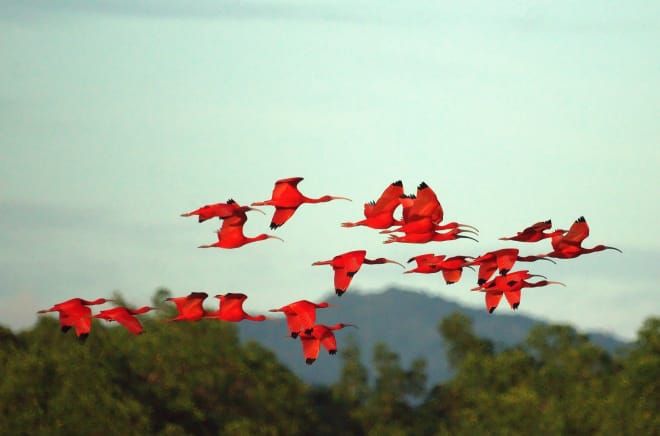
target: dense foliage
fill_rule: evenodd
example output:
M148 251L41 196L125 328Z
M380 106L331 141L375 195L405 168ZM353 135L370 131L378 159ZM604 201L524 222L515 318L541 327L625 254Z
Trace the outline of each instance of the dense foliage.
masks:
M18 334L0 327L0 434L263 434L267 435L326 434L421 435L452 434L660 434L659 394L660 376L660 318L649 318L640 328L637 341L628 349L613 356L568 326L536 326L522 344L498 352L490 341L474 336L471 319L458 312L442 319L437 328L447 344L447 356L457 375L449 381L426 390L426 362L419 358L403 369L398 355L380 343L371 350L361 350L354 337L344 335L338 358L343 362L340 380L332 386L308 386L278 361L273 353L254 342L240 343L235 324L209 320L192 323L163 323L168 307L155 316L141 316L147 333L135 337L120 327L109 327L96 320L88 341L82 346L70 333L60 334L56 319L43 316L33 329ZM363 363L363 351L368 351L376 374L369 374Z

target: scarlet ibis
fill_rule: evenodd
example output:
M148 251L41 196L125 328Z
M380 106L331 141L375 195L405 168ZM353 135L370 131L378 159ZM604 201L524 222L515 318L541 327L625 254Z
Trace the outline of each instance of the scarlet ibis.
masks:
M339 323L332 326L330 326L319 324L314 325L309 333L305 332L301 333L299 337L302 344L303 355L305 359L305 364L312 365L317 358L320 350L321 344L327 350L330 355L336 354L337 348L336 338L333 331L348 327L358 327L354 325L345 323Z
M400 204L400 197L404 194L402 181L398 180L390 184L376 201L372 201L364 204L364 213L365 219L355 222L345 222L341 224L344 227L366 226L375 229L386 229L398 222L393 215L395 210Z
M392 243L396 242L405 243L424 243L436 241L438 242L466 238L478 242L475 238L461 234L466 232L475 233L468 229L466 230L458 228L453 228L447 232L441 233L434 231L419 233L408 233L399 236L390 234L388 239L382 242L385 243Z
M524 288L531 288L545 286L552 284L558 284L565 286L563 282L543 280L536 282L528 282L527 279L534 277L546 277L535 274L529 274L529 270L522 270L498 276L492 280L472 289L472 291L478 291L485 292L486 307L489 313L493 312L501 299L502 295L505 296L511 308L515 310L519 307L521 296L521 290Z
M427 231L453 229L459 227L467 227L476 230L475 227L464 224L453 222L441 225L441 223L444 218L444 210L435 193L425 182L421 182L418 186L416 195L405 195L399 198L403 209L402 218L402 223L404 227L408 225L406 229L398 229L395 231L403 231L407 233L425 232ZM424 228L429 224L424 224L421 229L411 223L414 222L426 218L435 226L431 228Z
M317 261L312 264L313 266L324 265L331 265L334 271L334 283L336 295L340 296L346 291L354 276L359 270L363 264L376 264L393 263L405 268L401 263L382 257L374 259L370 259L366 258L366 250L355 250L335 256L331 260L321 261Z
M223 321L234 322L239 322L243 320L258 321L263 321L267 319L264 315L253 316L246 313L243 308L243 303L249 297L242 293L228 293L221 295L215 295L215 298L219 299L219 311L208 313L204 317L218 319Z
M536 242L546 238L550 238L563 231L561 230L549 233L544 233L545 230L549 230L552 226L551 220L547 220L538 222L526 228L522 231L517 232L516 236L498 238L501 240L512 240L520 242Z
M271 199L252 203L251 206L262 206L267 205L274 206L276 209L269 227L274 230L281 226L292 217L299 206L305 203L320 203L340 199L351 201L349 198L336 196L325 195L318 198L309 198L300 193L297 186L303 179L302 177L295 177L291 178L276 180Z
M143 314L156 308L145 306L134 310L123 307L117 307L101 311L93 317L96 318L103 319L109 322L115 321L120 323L128 330L135 335L143 334L143 327L135 315Z
M565 259L574 258L584 254L601 251L608 249L616 250L621 253L620 249L614 247L602 245L597 245L592 248L584 248L580 245L589 235L589 227L585 219L582 215L572 224L568 232L563 235L558 235L551 238L553 251L542 256Z
M445 258L445 255L424 254L409 258L408 263L416 260L417 267L403 273L436 273L441 271L446 284L453 284L461 279L463 267L472 268L466 265L468 259L474 259L470 256L456 256Z
M246 206L241 206L231 198L225 203L209 204L187 213L181 214L182 217L187 217L197 215L200 223L215 217L222 219L226 219L237 215L244 214L248 211L257 211L263 214L266 214L262 210Z
M41 314L56 311L59 313L60 330L65 334L71 327L75 328L76 335L81 343L85 342L90 332L92 321L92 314L91 309L87 306L103 304L114 300L103 298L99 298L91 301L79 298L73 298L57 304L48 309L39 310L37 313Z
M401 232L408 234L413 233L426 233L443 230L467 227L470 230L465 230L477 235L478 229L470 225L453 222L442 224L435 224L430 217L423 217L406 223L396 228L379 231L383 234L387 234Z
M212 244L200 245L199 248L210 248L215 247L228 249L237 248L250 243L271 238L283 241L282 239L274 235L260 234L253 237L245 237L243 230L245 219L243 218L245 215L243 212L243 217L238 216L226 219L223 223L220 229L216 232L218 241Z
M175 303L179 314L175 317L165 321L199 321L206 313L203 307L203 302L209 295L205 292L192 292L186 296L168 298L164 301L170 301Z
M301 332L305 332L310 333L316 319L316 309L321 308L325 308L333 306L333 305L326 302L315 303L308 300L299 300L297 301L276 309L270 309L270 312L283 312L286 318L287 324L292 338L296 338Z
M506 248L488 252L468 262L466 265L470 266L479 265L477 283L480 285L486 282L492 275L495 271L499 269L499 273L503 275L509 272L516 261L527 262L533 262L537 260L546 260L555 263L553 260L544 255L534 256L519 256L519 250L516 248Z

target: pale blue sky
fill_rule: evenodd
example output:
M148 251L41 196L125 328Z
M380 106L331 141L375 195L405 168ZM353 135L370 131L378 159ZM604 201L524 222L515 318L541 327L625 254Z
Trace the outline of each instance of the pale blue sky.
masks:
M523 297L520 313L632 338L644 317L660 312L658 293L660 242L657 230L660 151L660 8L656 2L594 2L506 1L490 7L481 2L411 2L195 1L0 1L0 323L17 328L33 325L36 310L74 296L96 298L119 288L132 304L145 304L157 286L167 286L175 293L240 291L250 295L245 308L260 311L303 298L318 300L332 290L331 270L310 264L353 249L367 249L369 257L385 256L402 262L422 252L476 255L492 249L517 246L527 255L548 252L550 243L516 244L496 240L539 220L552 219L556 227L566 228L581 214L590 222L591 234L584 245L607 244L624 251L598 253L553 265L521 264L569 286L530 290ZM411 194L422 180L434 188L445 208L445 218L478 226L480 243L467 240L422 245L381 243L384 237L367 228L342 229L338 223L361 219L362 203L376 198L388 184L399 178ZM232 197L242 203L268 199L276 178L305 176L299 188L310 196L343 195L355 201L302 206L288 224L274 232L286 241L269 240L234 250L200 250L196 246L214 241L216 225L178 217L183 212ZM396 265L364 266L341 304L350 304L350 290L376 292L396 284L483 308L483 296L467 291L477 279L470 270L459 284L447 287L438 275L403 275ZM272 208L263 207L268 215L251 214L245 232L250 235L267 231ZM511 313L503 304L494 316Z

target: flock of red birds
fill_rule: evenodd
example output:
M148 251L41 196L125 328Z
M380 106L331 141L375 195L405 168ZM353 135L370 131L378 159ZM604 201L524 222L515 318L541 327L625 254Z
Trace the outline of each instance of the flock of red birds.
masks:
M570 259L584 254L610 249L622 251L614 247L600 245L590 248L582 248L582 243L589 234L589 227L584 217L579 217L568 230L557 229L551 232L552 224L550 220L538 222L512 236L499 239L533 244L550 238L552 250L544 254L521 256L518 248L505 248L485 253L477 257L464 255L448 257L441 254L426 253L409 258L408 263L415 262L415 268L403 272L428 274L441 272L447 285L461 280L463 269L477 267L477 286L470 290L485 293L486 310L491 314L504 296L512 309L517 309L520 303L522 289L564 283L547 280L542 276L523 270L511 271L516 262L533 262L539 260L554 262L551 258ZM444 211L434 191L424 181L419 185L415 194L405 194L401 180L388 185L378 199L364 204L364 220L340 223L344 228L363 226L378 230L389 237L383 243L412 243L417 244L466 238L478 241L465 233L477 234L478 230L473 226L455 222L443 223ZM210 204L181 215L185 217L197 216L199 223L216 218L222 223L217 232L217 242L199 247L233 249L251 243L271 238L283 240L269 233L246 237L243 230L249 211L264 212L254 206L273 206L275 210L269 227L274 230L285 224L303 203L318 203L350 198L326 195L318 198L305 197L297 188L303 177L276 180L270 199L243 206L231 199L224 203ZM312 364L317 358L322 345L330 354L336 354L337 344L333 331L355 325L346 323L327 325L316 323L316 309L333 306L329 303L300 300L269 311L284 313L290 337L300 339L306 364ZM37 313L58 312L61 331L66 332L73 327L79 340L84 343L90 331L93 317L121 323L133 334L142 334L143 328L136 316L154 309L148 305L134 310L124 307L116 307L93 314L89 306L113 301L102 297L92 301L74 298ZM178 315L164 321L185 321L192 322L207 318L231 322L268 320L265 315L250 315L244 311L243 304L248 297L242 293L230 293L215 296L219 301L219 310L210 312L204 309L203 304L208 295L204 292L193 292L186 296L165 299L176 305ZM334 272L334 287L338 296L344 295L362 265L393 263L405 268L402 263L382 257L369 260L366 250L356 250L336 255L330 260L315 261L312 265L330 265ZM401 206L401 218L395 218L395 212ZM532 277L541 277L545 280L530 282Z

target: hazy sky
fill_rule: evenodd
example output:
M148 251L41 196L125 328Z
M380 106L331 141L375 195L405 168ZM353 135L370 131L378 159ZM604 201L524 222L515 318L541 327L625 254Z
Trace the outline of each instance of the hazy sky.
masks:
M566 228L579 216L586 216L592 231L584 246L612 245L624 250L596 253L571 260L518 264L522 267L568 284L525 291L519 313L633 339L644 317L660 314L660 238L658 234L660 142L660 5L656 2L549 1L451 2L176 0L130 0L0 1L0 324L22 329L35 323L37 310L75 296L94 298L120 290L132 305L147 304L156 287L166 286L177 296L194 291L247 293L246 310L258 312L304 298L318 301L332 291L332 270L310 264L353 249L366 249L369 257L386 257L402 262L419 253L478 255L492 249L516 246L526 255L550 251L550 243L526 244L498 241L537 221L551 219L555 227ZM400 178L410 194L422 180L435 190L445 209L445 220L469 223L480 228L479 243L467 240L425 244L381 244L385 237L366 227L343 229L338 223L362 219L362 203L376 198L388 184ZM217 224L178 216L205 204L235 199L242 204L269 199L275 179L304 176L299 188L310 197L332 194L354 199L301 207L286 225L272 233L268 228L273 208L262 208L268 215L250 214L245 234L274 233L286 241L268 240L233 250L196 248L214 241ZM350 292L378 292L393 284L483 308L483 294L470 293L477 275L467 270L461 282L447 287L439 275L403 275L400 266L363 266L340 304L350 304ZM512 313L504 301L493 316Z

